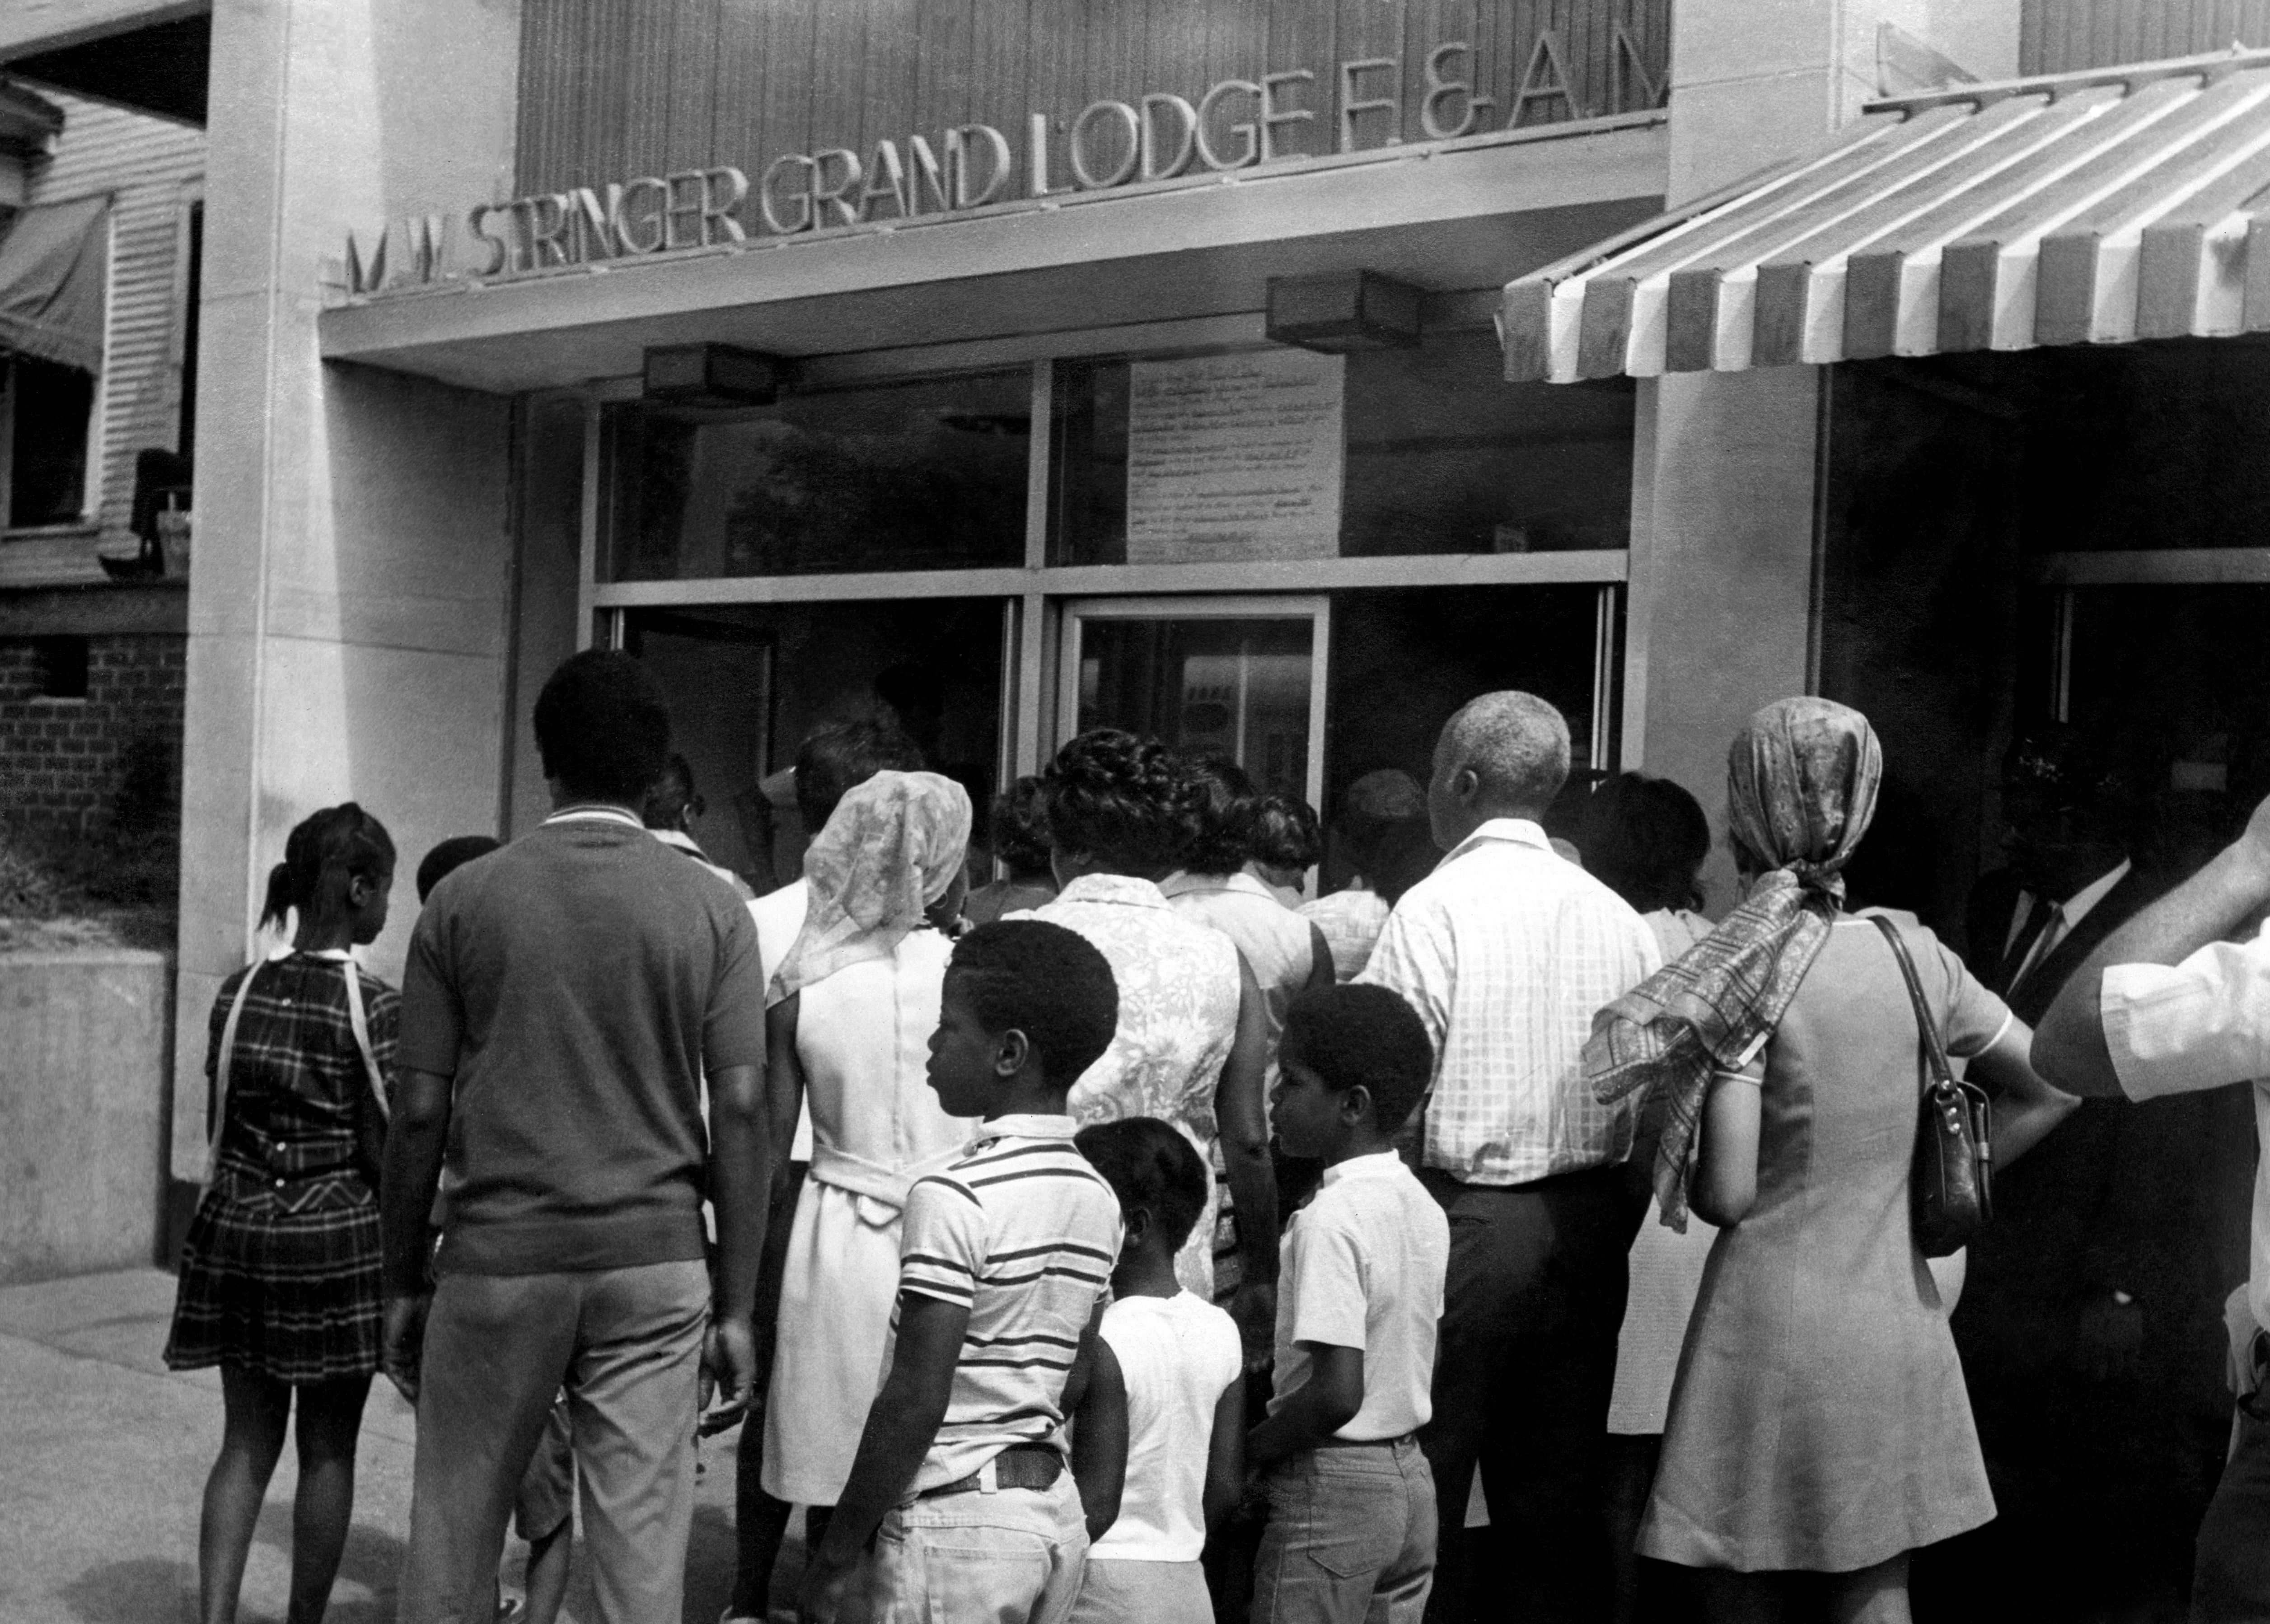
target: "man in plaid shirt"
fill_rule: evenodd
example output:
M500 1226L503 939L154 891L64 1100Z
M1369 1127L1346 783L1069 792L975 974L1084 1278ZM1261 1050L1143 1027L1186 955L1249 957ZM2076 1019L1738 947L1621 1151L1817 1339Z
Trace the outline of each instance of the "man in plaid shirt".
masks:
M1396 990L1418 1011L1438 1056L1434 1086L1423 1110L1421 1177L1450 1214L1452 1239L1428 1426L1421 1434L1446 1520L1461 1517L1478 1464L1491 1510L1493 1571L1508 1616L1550 1620L1606 1616L1610 1571L1599 1503L1606 1420L1627 1285L1628 1226L1621 1211L1619 1166L1631 1152L1631 1112L1597 1103L1581 1079L1580 1055L1595 1012L1658 968L1659 952L1641 917L1606 886L1552 851L1539 820L1569 774L1570 741L1561 713L1538 697L1509 690L1473 700L1443 727L1435 748L1427 806L1443 863L1399 900L1359 981ZM1429 1618L1465 1617L1470 1567L1460 1539L1445 1539Z

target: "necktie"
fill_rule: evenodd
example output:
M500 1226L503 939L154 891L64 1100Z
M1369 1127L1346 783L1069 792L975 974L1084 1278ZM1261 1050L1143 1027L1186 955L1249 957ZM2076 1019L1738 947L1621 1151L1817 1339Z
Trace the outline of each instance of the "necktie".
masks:
M2064 910L2061 904L2051 904L2041 910L2042 923L2031 930L2032 939L2011 975L2006 992L2012 991L2052 952L2063 935Z

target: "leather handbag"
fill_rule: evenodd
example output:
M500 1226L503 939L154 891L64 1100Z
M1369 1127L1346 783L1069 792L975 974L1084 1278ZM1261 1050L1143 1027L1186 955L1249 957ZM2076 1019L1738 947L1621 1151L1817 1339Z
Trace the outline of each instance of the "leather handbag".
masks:
M1983 1088L1955 1078L1907 947L1897 928L1881 915L1871 917L1887 939L1900 967L1919 1030L1918 1074L1921 1086L1921 1103L1910 1180L1911 1218L1915 1240L1925 1257L1947 1257L1965 1247L1992 1217L1991 1101Z

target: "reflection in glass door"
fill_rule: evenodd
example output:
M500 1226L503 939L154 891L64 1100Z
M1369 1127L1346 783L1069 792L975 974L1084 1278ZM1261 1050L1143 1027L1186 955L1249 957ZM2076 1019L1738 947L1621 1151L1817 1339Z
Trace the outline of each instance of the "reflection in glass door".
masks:
M1320 676L1327 653L1330 604L1322 597L1090 600L1067 604L1065 621L1065 650L1058 708L1060 739L1096 726L1111 726L1156 737L1178 752L1234 758L1264 790L1295 794L1317 805L1322 792L1324 686Z

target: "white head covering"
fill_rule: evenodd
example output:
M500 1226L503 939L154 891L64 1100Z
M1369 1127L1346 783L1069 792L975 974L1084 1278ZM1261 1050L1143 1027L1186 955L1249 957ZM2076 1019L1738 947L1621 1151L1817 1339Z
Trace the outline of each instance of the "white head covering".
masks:
M972 805L962 786L938 774L885 770L849 790L805 855L804 870L811 892L805 923L768 989L768 1007L851 964L888 956L909 932L923 923L926 908L946 892L965 860L972 824Z

